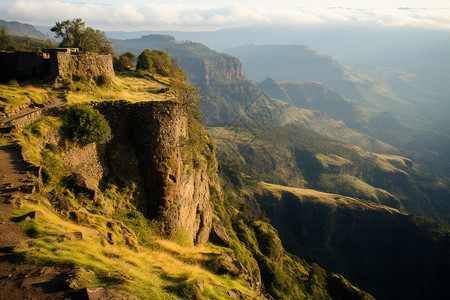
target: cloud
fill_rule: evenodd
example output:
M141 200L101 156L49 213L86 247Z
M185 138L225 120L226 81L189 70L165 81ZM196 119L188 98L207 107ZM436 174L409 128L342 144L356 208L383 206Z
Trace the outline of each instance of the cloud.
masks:
M137 30L152 29L167 30L172 29L183 30L200 30L242 26L257 24L283 24L302 25L338 23L359 23L376 24L380 26L407 26L450 29L450 9L422 9L418 8L374 9L351 9L343 7L337 7L321 9L310 9L306 7L299 7L295 9L281 7L250 6L238 3L205 6L187 5L186 2L158 4L159 3L137 2L133 5L130 1L117 2L109 5L80 2L67 2L52 0L47 1L29 0L20 0L7 4L0 4L0 18L41 25L51 25L58 21L75 18L81 18L90 26L107 30Z

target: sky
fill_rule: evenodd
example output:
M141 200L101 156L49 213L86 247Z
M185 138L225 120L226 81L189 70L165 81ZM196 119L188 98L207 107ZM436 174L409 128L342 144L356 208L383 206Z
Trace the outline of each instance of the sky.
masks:
M178 30L189 31L212 30L258 24L295 25L333 25L337 24L415 27L450 30L450 0L346 0L337 1L325 0L251 0L241 1L209 0L178 0L152 1L136 0L132 1L122 0L69 0L65 1L49 0L0 0L0 19L38 25L50 26L59 21L76 18L82 18L88 26L105 30L135 31L142 30Z

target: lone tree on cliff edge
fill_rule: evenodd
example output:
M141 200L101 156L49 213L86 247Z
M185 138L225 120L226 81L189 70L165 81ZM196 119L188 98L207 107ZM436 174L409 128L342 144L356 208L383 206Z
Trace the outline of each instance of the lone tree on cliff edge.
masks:
M79 19L68 20L56 23L50 30L56 34L56 38L61 36L62 40L59 47L65 47L78 48L82 51L90 51L102 54L113 54L113 49L110 42L107 38L104 32L85 26L85 22L78 18Z

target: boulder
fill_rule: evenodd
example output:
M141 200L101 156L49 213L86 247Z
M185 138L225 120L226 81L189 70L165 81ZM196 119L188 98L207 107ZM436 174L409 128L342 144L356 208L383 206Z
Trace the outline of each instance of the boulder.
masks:
M15 222L20 222L26 220L32 220L30 219L36 220L43 215L42 212L38 211L34 211L30 212L21 216L10 219Z
M11 204L18 208L19 209L21 209L23 205L22 200L21 194L17 192L14 192L6 201L6 203Z
M226 232L225 228L220 221L216 220L212 220L212 228L210 234L209 239L211 242L220 246L229 247L230 245L230 240Z
M97 188L90 178L82 174L78 173L75 173L68 177L68 181L71 186L78 192L84 193L88 195L90 199L94 200L96 198L97 194Z
M196 281L195 285L194 286L195 290L198 291L199 294L202 294L204 291L204 280L200 278L199 277Z
M36 192L36 187L35 185L31 185L27 184L25 185L21 185L19 188L20 191L24 193L33 194Z
M52 199L51 201L59 211L63 213L67 213L72 210L74 209L74 207L70 200L66 196L62 195L55 195Z

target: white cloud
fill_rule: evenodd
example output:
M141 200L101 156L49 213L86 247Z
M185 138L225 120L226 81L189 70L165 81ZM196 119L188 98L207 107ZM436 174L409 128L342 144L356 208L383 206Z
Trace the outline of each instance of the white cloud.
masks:
M50 25L62 20L74 18L82 18L88 25L106 30L174 29L182 30L215 29L256 24L315 24L357 22L377 24L381 26L413 26L417 27L450 29L450 9L360 9L332 8L320 9L296 8L274 7L238 4L188 5L183 2L149 3L145 1L139 1L133 4L129 1L118 2L114 1L110 5L79 2L67 2L52 0L45 1L31 0L19 0L0 5L0 18L40 25Z

